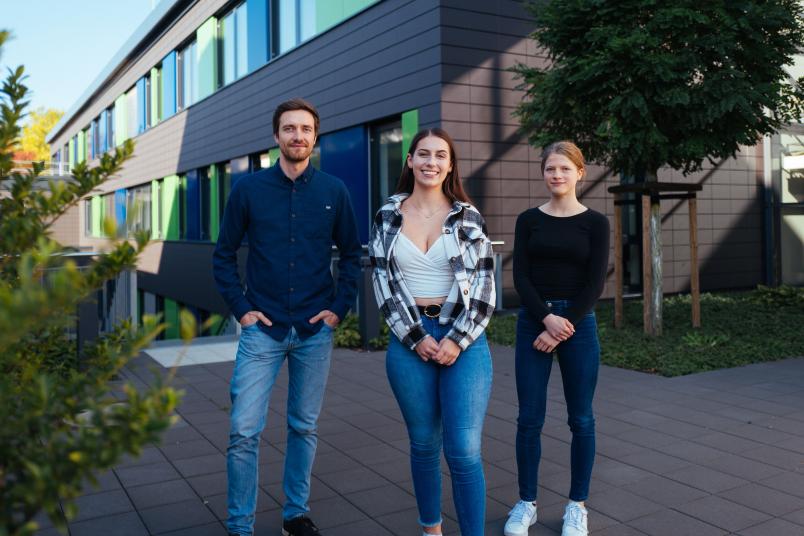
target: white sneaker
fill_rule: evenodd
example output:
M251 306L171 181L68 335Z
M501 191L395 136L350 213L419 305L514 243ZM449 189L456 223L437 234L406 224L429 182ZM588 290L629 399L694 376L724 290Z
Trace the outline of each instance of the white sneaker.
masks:
M536 523L537 519L537 506L530 502L519 500L509 513L509 516L504 528L504 536L527 536L529 527Z
M564 522L562 532L562 536L588 536L587 519L587 510L578 503L570 501L566 507L563 518Z

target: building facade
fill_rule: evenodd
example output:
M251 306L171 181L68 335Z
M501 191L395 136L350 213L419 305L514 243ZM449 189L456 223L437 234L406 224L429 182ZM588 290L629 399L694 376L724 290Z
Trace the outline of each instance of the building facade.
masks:
M508 307L517 304L510 271L515 219L520 212L547 200L540 172L539 151L528 145L512 113L523 95L509 69L518 62L534 65L547 61L529 37L532 21L519 0L163 0L49 136L54 160L71 164L84 160L91 162L130 138L136 143L135 154L120 173L55 226L55 237L65 244L92 251L104 247L103 218L114 218L119 232L148 231L152 240L137 269L138 312L162 312L171 321L184 306L203 318L211 312L227 312L212 279L211 257L228 191L241 176L274 163L278 155L270 121L276 104L296 95L314 102L321 114L321 134L314 155L314 165L343 179L351 193L363 242L367 241L372 215L394 188L409 141L419 128L441 126L454 136L467 189L487 220L491 240L501 241L503 303ZM660 180L699 182L699 251L702 289L748 288L780 278L768 259L797 255L780 250L778 203L768 196L771 153L761 143L687 178L671 170L660 172ZM688 215L685 202L663 201L664 285L668 293L689 289ZM641 293L639 206L624 210L625 292ZM606 189L624 179L604 168L592 166L581 193L583 203L613 218L613 198ZM792 283L802 284L801 237L799 233L797 267L785 272ZM605 293L612 296L611 277Z

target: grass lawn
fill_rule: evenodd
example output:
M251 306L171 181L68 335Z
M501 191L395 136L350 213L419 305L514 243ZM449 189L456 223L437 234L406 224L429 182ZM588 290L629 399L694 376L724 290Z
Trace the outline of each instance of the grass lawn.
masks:
M701 295L702 327L698 329L691 328L690 295L667 297L664 302L663 336L656 338L646 337L642 332L642 300L626 300L624 308L624 328L618 330L613 327L613 301L600 302L596 308L602 352L601 359L603 364L671 376L675 376L791 357L804 356L804 289L789 287L770 288L760 287L756 290L743 292L705 293ZM516 315L498 315L493 318L487 332L490 342L506 345L514 345Z

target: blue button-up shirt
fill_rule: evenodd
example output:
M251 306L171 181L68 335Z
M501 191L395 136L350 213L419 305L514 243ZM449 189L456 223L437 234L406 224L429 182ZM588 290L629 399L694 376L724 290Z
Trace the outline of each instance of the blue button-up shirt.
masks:
M237 181L226 204L223 220L213 259L213 270L218 289L237 320L250 310L262 311L272 322L272 326L258 325L275 340L284 340L292 325L302 339L319 331L323 323L310 324L309 319L324 309L330 309L342 320L356 299L361 250L353 207L345 184L339 179L310 166L294 181L286 177L278 164L246 176ZM237 253L245 235L248 240L245 292L238 273ZM337 291L330 271L331 247L333 243L339 248Z

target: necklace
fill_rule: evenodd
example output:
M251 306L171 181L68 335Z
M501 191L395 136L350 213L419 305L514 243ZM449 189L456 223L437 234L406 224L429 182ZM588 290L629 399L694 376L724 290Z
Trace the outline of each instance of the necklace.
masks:
M411 204L420 215L426 219L432 219L436 215L444 211L444 207L440 207L433 212L428 215L422 208L412 203Z

